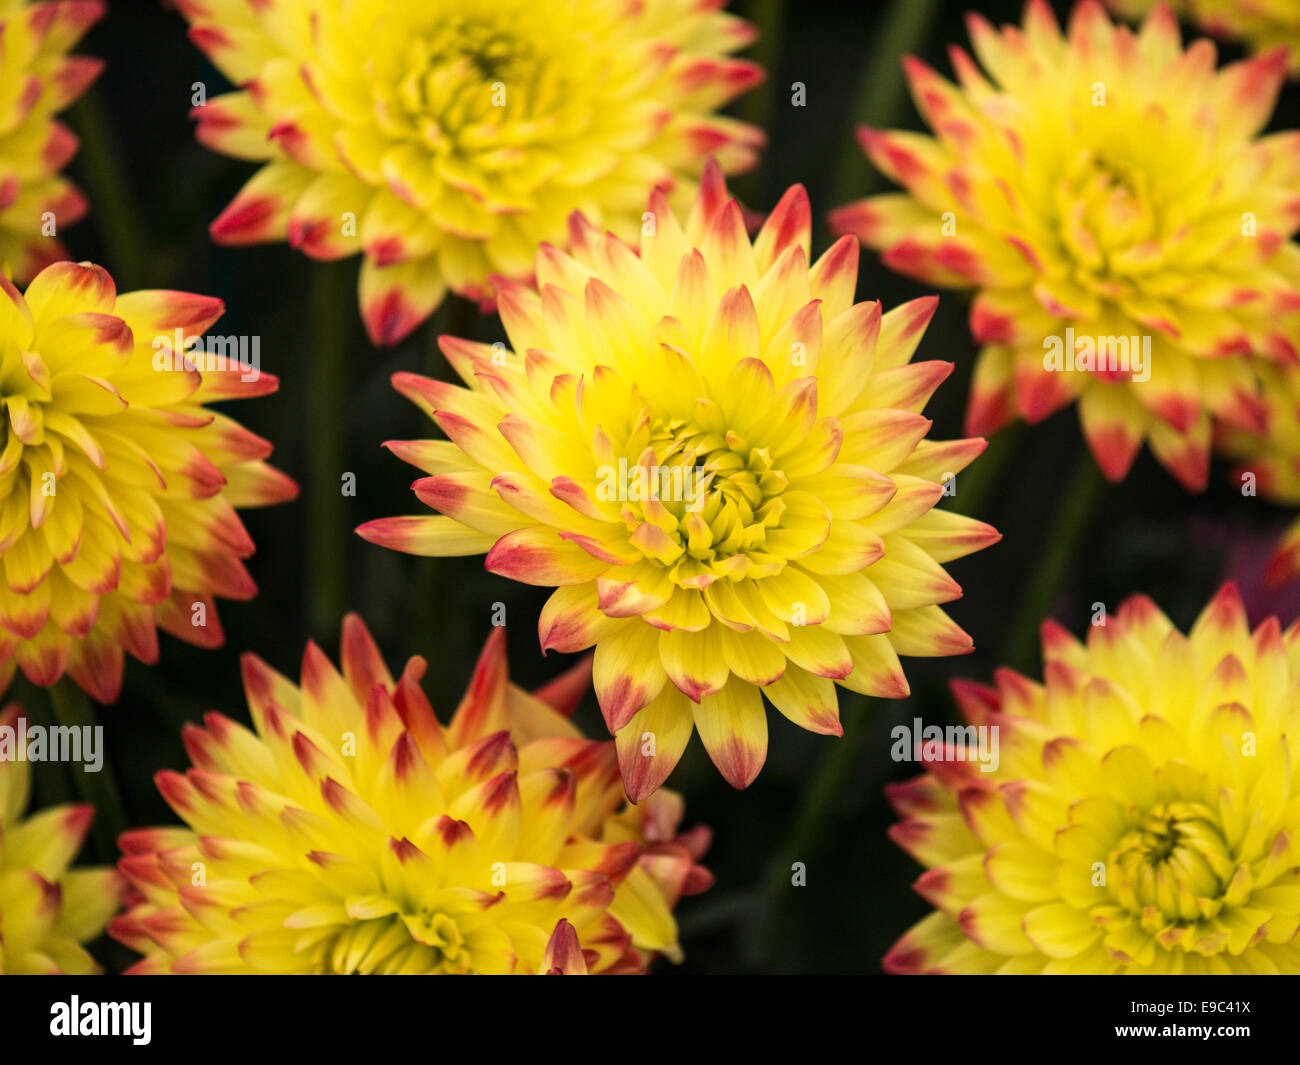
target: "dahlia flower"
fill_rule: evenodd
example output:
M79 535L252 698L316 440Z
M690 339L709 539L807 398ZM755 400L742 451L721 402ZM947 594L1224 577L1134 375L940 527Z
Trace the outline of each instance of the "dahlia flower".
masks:
M59 262L43 269L22 294L0 277L0 399L7 414L8 441L0 456L0 669L12 677L15 662L34 684L51 685L66 671L96 700L112 703L120 691L124 650L149 663L158 657L156 626L198 646L219 646L223 638L212 597L248 599L256 589L242 562L254 548L234 508L277 502L294 496L295 485L264 462L271 445L204 404L274 392L275 378L227 362L225 355L196 354L192 346L224 310L219 300L175 291L141 291L118 296L111 277L96 265Z
M887 970L905 973L1082 973L1300 973L1300 782L1291 765L1300 735L1300 625L1283 631L1274 617L1250 631L1236 587L1227 583L1184 636L1146 597L1136 595L1091 630L1085 646L1050 620L1042 626L1045 678L1041 684L1005 668L995 673L995 687L957 681L952 687L970 731L989 728L1000 748L993 773L961 757L963 737L919 752L930 772L888 790L901 818L891 837L927 868L915 888L936 909L897 942L884 961Z
M1288 239L1300 225L1300 131L1262 136L1283 80L1285 60L1280 50L1216 71L1214 44L1200 39L1183 51L1173 15L1163 6L1150 14L1138 34L1111 24L1096 0L1078 3L1063 37L1046 2L1029 0L1023 26L996 30L976 14L969 17L970 38L991 82L959 47L951 52L960 85L951 84L914 58L905 63L914 98L935 135L862 129L859 140L873 163L907 191L868 198L834 212L832 228L857 235L893 269L935 284L976 290L969 318L975 339L985 345L975 368L966 431L990 432L1018 413L1034 423L1075 400L1088 445L1107 478L1122 479L1145 439L1158 459L1187 487L1197 491L1205 485L1213 422L1258 432L1262 422L1255 365L1295 361L1300 351L1300 249Z
M413 485L419 499L442 514L384 519L358 529L367 540L419 555L486 554L489 571L556 590L539 618L542 650L579 651L595 645L595 687L607 726L615 734L627 793L635 802L654 791L672 770L695 728L722 774L737 788L752 782L767 755L765 697L795 724L818 733L840 735L836 687L893 699L909 693L898 656L965 654L972 642L940 607L961 594L940 564L992 543L999 535L987 525L934 508L948 481L984 448L983 440L926 441L930 421L919 412L953 366L942 362L910 363L936 301L920 299L882 316L879 302L854 303L858 244L845 237L809 267L809 206L802 186L789 189L752 244L717 167L711 166L683 229L659 190L651 194L642 254L577 215L572 222L572 255L543 244L536 262L537 287L501 281L499 309L514 352L444 336L441 347L467 387L399 373L393 384L435 419L449 441L390 442L390 450L428 474Z
M707 829L677 834L683 808L680 797L662 791L653 803L623 811L613 744L586 740L567 718L589 680L583 665L532 695L512 685L507 678L503 629L489 639L464 699L447 726L440 725L418 685L426 663L414 657L394 682L361 620L351 615L343 625L341 674L313 644L304 655L300 688L250 654L242 667L254 732L215 712L183 732L194 769L157 774L158 787L187 828L152 828L124 833L120 869L134 889L132 907L109 926L112 935L145 957L130 971L148 973L456 973L641 972L658 953L679 957L672 909L679 897L707 889L712 877L694 862L709 845Z
M1229 40L1242 41L1252 50L1259 51L1281 46L1287 49L1289 74L1293 77L1300 74L1300 6L1293 0L1173 0L1172 7L1181 16L1194 22L1212 36ZM1152 8L1154 0L1110 0L1110 5L1118 14L1132 18L1140 17Z
M0 712L0 826L0 975L91 974L100 969L82 945L98 937L122 900L123 884L113 868L67 869L81 847L95 813L89 805L67 805L50 808L23 820L30 792L30 764L13 746L20 734L20 707L12 704Z
M373 343L394 344L414 330L450 291L488 303L493 295L492 275L527 278L538 243L563 240L567 215L575 207L630 239L641 227L640 208L651 185L669 185L687 202L708 153L717 156L729 172L750 168L764 140L759 130L715 112L762 77L758 66L725 55L753 40L750 25L718 10L725 0L575 0L555 5L526 0L288 0L267 5L238 0L179 0L195 43L239 89L196 108L198 139L218 152L265 164L210 227L216 241L236 245L285 240L317 260L363 254L359 286L360 310Z
M78 138L53 115L75 101L93 82L102 68L101 60L67 54L106 10L101 0L58 0L51 2L0 0L0 36L3 40L3 62L0 66L0 85L5 103L0 106L0 270L25 282L51 262L67 257L57 234L84 216L88 205L76 187L58 173L77 151Z

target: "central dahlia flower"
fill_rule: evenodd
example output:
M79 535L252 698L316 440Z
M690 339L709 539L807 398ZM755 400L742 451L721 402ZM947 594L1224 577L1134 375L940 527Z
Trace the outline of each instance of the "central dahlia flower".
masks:
M263 462L272 446L204 404L273 392L276 378L200 353L202 371L195 367L193 345L224 310L218 299L160 289L118 295L110 275L96 265L60 262L41 270L23 295L0 276L0 402L7 419L7 443L0 454L0 680L7 683L17 664L34 684L51 685L66 671L96 700L112 703L120 691L124 649L147 663L158 658L156 626L199 646L218 646L224 640L212 597L249 599L256 589L241 560L255 549L234 508L264 505L293 498L295 484Z
M1211 35L1221 38L1244 41L1252 50L1263 50L1281 46L1287 49L1290 76L1300 75L1300 5L1294 0L1173 0L1172 7L1178 14L1195 22ZM1121 15L1132 18L1141 16L1153 7L1155 0L1110 0L1110 7Z
M0 0L0 40L3 46L0 68L0 272L26 282L48 263L68 257L56 233L79 220L86 212L86 202L75 186L58 173L77 151L77 136L52 116L76 100L96 78L103 66L101 60L66 54L105 12L101 0L58 0L54 2Z
M1064 38L1046 2L1030 0L1023 26L996 30L976 14L969 17L970 38L991 82L961 48L951 50L958 86L911 58L905 65L916 103L935 136L863 129L859 138L873 163L907 192L873 197L834 212L832 226L880 250L887 266L931 283L976 290L969 321L976 340L984 344L974 375L966 431L989 433L1017 413L1034 422L1077 399L1084 435L1106 477L1122 479L1145 439L1159 459L1188 489L1205 486L1213 422L1259 432L1263 423L1254 366L1300 359L1300 247L1287 239L1300 227L1300 131L1263 136L1283 79L1286 57L1278 51L1216 71L1214 45L1199 39L1184 52L1172 14L1165 6L1151 13L1138 34L1112 25L1095 0L1077 4Z
M642 253L574 216L571 255L543 244L535 264L539 288L501 281L500 314L515 351L443 337L442 349L468 387L398 373L394 385L434 418L451 440L389 443L393 452L429 474L413 485L418 498L444 515L376 520L358 530L367 540L420 555L486 554L489 571L556 590L539 619L542 648L576 652L595 645L595 684L604 718L617 740L625 786L634 802L654 791L673 769L696 726L712 759L735 787L748 786L764 763L768 739L764 695L793 723L821 734L840 734L836 686L894 699L909 692L897 655L947 655L969 652L972 641L939 607L961 593L940 565L998 539L990 526L934 508L949 480L984 448L983 440L925 441L931 422L919 412L953 366L939 362L910 363L936 301L919 300L882 315L879 302L854 303L858 245L845 237L809 267L809 206L802 186L789 190L752 244L717 166L710 166L684 229L659 190L651 194Z
M358 295L366 328L375 344L396 344L437 308L447 290L484 302L492 297L491 274L527 278L538 243L563 239L566 217L575 207L630 239L637 231L647 189L668 184L687 202L708 153L717 156L729 172L749 168L764 140L759 130L714 112L762 77L755 64L725 56L753 39L747 23L717 10L723 0L655 0L571 0L553 5L524 0L288 0L266 5L239 0L179 0L195 42L239 89L196 108L199 141L225 154L266 163L210 227L214 240L235 245L284 240L318 260L364 254Z
M1041 685L1010 670L998 670L995 689L961 681L952 686L969 728L998 729L999 758L992 774L959 757L962 747L921 749L929 774L888 790L902 821L890 835L928 869L915 887L938 910L907 933L885 957L886 970L907 973L1127 973L1131 974L1300 973L1300 779L1292 767L1300 748L1300 623L1284 631L1273 617L1250 632L1236 587L1225 585L1185 636L1145 597L1135 596L1090 631L1085 647L1050 620L1043 625L1044 681Z
M19 707L11 704L0 713L0 975L67 974L87 976L100 968L81 945L98 937L121 902L124 885L114 868L67 869L81 847L94 815L92 806L68 805L51 808L24 820L30 789L30 764L17 746L24 735Z
M352 615L343 624L341 675L314 644L304 654L301 689L250 654L244 658L244 680L256 732L215 713L183 732L194 769L157 775L160 791L189 828L154 828L124 833L120 869L138 894L130 910L110 924L110 934L145 956L132 972L407 974L458 973L641 972L658 953L679 957L672 908L680 896L706 890L713 878L694 862L709 845L706 828L677 835L683 801L667 791L640 807L623 807L613 744L586 740L566 718L589 680L582 665L532 696L508 682L502 629L490 637L468 690L449 725L440 726L418 684L426 663L413 658L395 683L361 621Z

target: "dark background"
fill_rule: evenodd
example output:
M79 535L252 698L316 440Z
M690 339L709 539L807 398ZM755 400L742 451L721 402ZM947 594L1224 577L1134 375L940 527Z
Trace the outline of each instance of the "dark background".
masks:
M100 714L127 824L174 823L151 781L156 769L186 766L178 729L212 707L247 723L237 656L249 648L294 677L308 637L335 654L342 612L360 611L394 668L416 652L430 660L426 689L443 715L454 709L489 626L493 602L506 603L513 676L531 687L561 670L565 656L538 654L535 618L547 593L485 574L481 558L419 559L365 544L350 530L373 517L425 511L408 489L417 472L379 447L384 440L438 435L436 427L389 387L394 370L452 375L431 341L438 332L503 339L498 322L451 298L432 322L394 350L374 350L361 329L354 295L359 258L323 265L280 245L230 250L211 243L206 227L255 169L253 165L213 154L195 143L189 113L194 82L204 82L210 98L227 87L187 38L180 15L148 0L122 0L77 49L108 61L98 85L67 116L84 143L69 171L91 198L90 216L64 234L74 257L104 264L124 291L141 287L175 288L220 296L229 308L216 333L260 336L263 368L281 378L277 395L230 405L230 414L275 443L273 461L304 487L296 503L242 514L259 551L249 564L261 592L253 602L221 604L227 647L207 653L164 636L158 667L129 662L122 698ZM890 727L919 715L927 724L956 720L945 683L954 675L986 679L1000 663L1038 672L1032 636L1044 611L1081 632L1095 601L1112 608L1131 592L1146 591L1183 627L1226 575L1241 580L1254 618L1276 609L1289 624L1300 598L1262 591L1260 572L1289 514L1260 500L1242 498L1217 461L1204 496L1187 495L1144 449L1128 479L1084 500L1076 470L1084 448L1073 407L1039 426L1005 431L959 481L953 506L997 525L1004 542L950 567L966 593L950 610L978 646L968 660L907 660L913 698L900 704L843 697L846 736L838 741L801 732L773 711L768 765L745 794L726 785L695 740L669 784L687 795L688 823L706 821L717 833L709 861L718 885L678 907L686 963L665 972L876 972L888 946L928 909L908 886L920 870L884 834L892 819L881 786L913 771L889 760ZM962 16L969 2L832 3L751 1L731 8L775 28L749 53L769 67L769 83L734 109L769 130L770 144L757 171L731 183L751 208L767 211L794 181L807 184L814 209L814 256L827 248L826 210L881 188L851 137L855 123L921 128L899 73L899 54L914 51L947 75L946 46L967 43ZM946 291L916 358L953 360L958 367L930 404L934 439L959 436L975 349L966 328L966 297ZM871 252L863 252L858 296L892 306L931 290L885 271ZM34 808L78 794L86 775L65 766L37 764ZM114 815L102 813L85 859L113 860ZM1270 129L1296 125L1298 89L1289 85ZM1020 4L986 0L978 8L995 23L1019 20ZM94 951L112 972L134 956L103 940ZM591 735L604 730L590 696L578 716ZM17 693L38 716L43 697L20 680ZM790 886L790 865L807 866L807 886ZM356 473L356 497L339 494L344 472ZM790 106L793 82L806 85L806 107Z

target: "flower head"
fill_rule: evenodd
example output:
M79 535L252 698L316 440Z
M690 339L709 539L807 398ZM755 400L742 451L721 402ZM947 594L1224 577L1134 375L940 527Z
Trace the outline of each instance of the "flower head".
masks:
M996 30L976 14L969 17L971 39L988 76L958 47L951 52L959 84L952 85L916 59L905 62L914 97L934 135L862 129L860 141L874 164L907 191L873 197L836 211L831 224L880 250L887 266L929 282L976 290L969 321L976 340L984 344L975 372L966 430L990 432L1017 413L1034 422L1077 399L1083 432L1104 474L1123 478L1144 441L1185 486L1199 491L1206 480L1213 422L1258 431L1262 423L1256 365L1296 361L1300 350L1300 249L1288 239L1300 225L1300 131L1258 136L1271 115L1284 74L1284 55L1277 51L1215 71L1215 46L1202 39L1183 49L1169 8L1153 11L1138 33L1111 24L1096 0L1079 2L1063 37L1045 0L1029 0L1023 26Z
M1263 51L1281 47L1287 49L1289 74L1293 77L1300 75L1300 9L1293 0L1172 0L1172 6L1176 13L1194 22L1213 36L1227 40L1242 41L1253 51ZM1140 17L1151 10L1156 0L1110 0L1110 5L1118 14L1132 18Z
M60 0L56 2L0 0L0 35L3 39L3 102L0 112L0 270L24 282L50 263L67 257L57 233L86 214L86 202L75 186L58 173L77 151L78 138L53 115L75 101L97 77L103 65L101 60L66 54L104 13L102 0Z
M300 688L250 654L243 663L254 732L215 712L183 734L194 768L156 776L162 795L189 827L136 830L123 835L121 869L138 894L133 908L112 923L110 933L146 957L133 968L138 972L439 973L638 972L659 953L678 955L672 909L679 897L707 889L712 877L694 862L709 845L707 829L677 834L683 802L665 791L645 806L624 810L612 744L586 740L566 718L588 681L583 665L532 696L507 681L503 629L490 637L464 699L447 726L440 725L418 685L426 663L415 657L394 682L359 618L344 621L340 674L314 644L305 653Z
M809 267L809 206L802 186L789 190L752 244L717 167L711 167L683 228L658 190L651 195L642 254L575 215L571 255L543 244L536 262L538 287L501 282L500 313L514 351L443 337L441 346L467 387L399 373L393 383L434 418L450 440L389 443L396 454L429 474L414 484L417 497L443 515L384 519L359 529L368 540L420 555L486 554L489 571L556 590L541 613L541 647L575 652L595 645L595 687L607 724L616 736L627 794L637 801L667 778L695 728L728 781L743 788L760 772L768 746L764 695L794 723L821 734L840 734L836 685L880 697L902 697L909 690L897 655L949 655L971 650L970 638L940 609L961 591L940 565L998 539L987 525L934 508L948 481L984 448L983 440L926 441L931 422L919 413L952 364L910 361L936 303L921 299L882 315L879 302L854 303L858 244L845 237Z
M1044 681L1040 684L1010 670L997 671L995 688L959 681L953 686L967 729L993 729L999 752L993 772L959 758L959 735L920 752L930 771L923 777L888 789L902 820L890 835L928 869L915 887L937 909L897 942L884 962L890 971L917 973L1296 973L1300 967L1300 781L1291 766L1300 731L1300 624L1283 631L1274 617L1250 631L1235 585L1227 584L1184 636L1146 597L1136 595L1091 630L1084 646L1050 620L1043 625Z
M762 77L756 65L726 56L753 39L749 25L718 10L722 2L591 0L542 5L533 0L376 0L320 4L302 0L252 5L239 0L181 0L195 42L240 89L196 109L199 139L215 151L266 163L211 226L214 240L235 244L287 240L311 257L328 260L363 253L359 296L366 327L374 343L396 343L422 322L450 291L485 302L493 297L492 275L527 278L538 243L563 240L567 214L576 207L630 239L638 231L645 194L652 185L670 185L686 203L709 152L731 172L751 166L763 139L759 130L715 112Z
M0 975L62 974L87 975L100 969L82 945L98 937L121 902L124 884L112 867L68 869L81 847L95 813L89 805L67 805L51 808L23 820L30 792L30 766L21 747L27 735L19 706L11 704L0 713Z
M140 291L119 296L108 273L88 263L57 262L41 271L22 294L0 277L0 400L7 418L8 438L0 456L0 671L11 677L16 663L35 684L49 685L67 671L94 699L112 703L120 690L124 650L149 663L158 658L156 627L200 646L217 646L224 640L212 597L249 599L256 589L242 562L254 548L234 508L278 502L294 496L294 483L265 464L271 445L204 404L274 392L276 379L247 367L232 368L224 355L202 358L202 372L191 359L193 343L222 314L221 301L174 291Z

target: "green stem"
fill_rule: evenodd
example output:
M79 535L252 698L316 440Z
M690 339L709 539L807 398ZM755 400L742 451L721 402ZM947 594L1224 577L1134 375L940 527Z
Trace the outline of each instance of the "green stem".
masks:
M680 941L688 943L695 938L735 924L746 917L762 901L760 896L751 892L735 892L712 900L706 896L698 902L682 909L677 919Z
M128 175L117 147L119 141L114 134L113 125L97 93L92 91L83 96L67 113L68 121L82 142L75 166L85 183L92 206L91 216L99 232L119 291L130 291L147 283L146 269L147 253L143 238L145 230L130 192L134 185Z
M1103 481L1094 459L1086 449L1082 449L1072 473L1058 501L1055 517L1046 535L1045 547L1033 574L1033 581L1027 587L1013 614L999 662L1020 670L1027 670L1033 667L1040 623L1047 615L1058 596L1090 525L1090 515L1102 493Z
M772 134L771 121L778 89L776 81L786 18L786 0L752 0L744 14L755 27L758 35L750 54L751 58L761 66L766 75L762 83L739 99L736 106L737 116L764 131L770 138ZM736 179L733 183L751 204L760 205L765 209L768 205L765 190L760 187L759 170Z
M953 510L970 517L978 517L984 512L991 494L1009 460L1017 451L1024 428L1024 422L1017 421L993 434L985 451L965 470L958 474L953 499Z
M764 878L764 886L769 893L788 883L790 858L805 841L812 839L827 819L832 803L847 782L861 750L865 746L868 730L866 698L861 697L845 708L843 719L844 735L831 742L831 748L821 763L809 786L805 791Z
M747 947L751 960L758 963L770 955L780 913L783 889L789 886L792 862L807 859L810 851L823 836L837 797L843 794L851 779L855 766L860 766L862 753L872 730L867 697L859 697L844 707L842 714L843 736L833 741L800 799L796 809L769 863L757 895L750 897L750 901L757 904L757 913Z
M429 655L441 642L446 613L442 607L448 593L443 581L452 560L433 557L414 559L414 579L417 592L412 622L417 638L416 647L419 653ZM483 317L473 302L450 294L427 326L427 340L426 373L434 378L460 383L438 345L438 336L447 335L468 340L477 340ZM409 513L428 512L418 501L413 501L415 506ZM440 431L429 422L427 435L435 435Z
M43 763L32 767L30 809L34 810L66 804L75 801L67 765ZM15 676L0 705L1 709L13 702L20 706L30 728L37 725L47 729L55 723L45 689L32 684L20 671Z
M428 327L428 373L439 379L455 379L455 375L438 345L438 336L447 335L466 340L476 340L484 319L478 308L472 301L449 294L445 301L432 318Z
M103 760L98 771L91 772L87 763L70 767L75 788L84 801L95 807L95 817L91 831L91 838L96 860L111 863L117 858L117 838L129 825L113 770L100 741L99 753ZM102 729L89 699L69 678L64 677L49 689L49 700L54 720L61 726L83 730L87 727Z
M779 916L782 888L789 883L790 863L816 843L831 817L835 798L842 794L860 757L869 729L864 697L843 710L844 735L824 755L802 797L763 878L757 918L749 946L755 961L769 955ZM861 67L860 86L847 119L879 125L895 122L905 100L903 79L896 72L901 55L917 50L926 38L938 0L895 0ZM833 174L831 203L841 204L870 192L876 179L849 128L844 129L844 147Z
M346 397L348 385L347 350L351 334L355 262L313 263L310 298L313 326L312 361L309 368L310 400L302 405L305 446L310 457L307 502L311 536L306 536L308 620L314 636L327 638L336 631L342 611L343 569L352 532L344 510L343 479L349 424Z
M935 19L937 0L894 0L880 30L869 37L873 42L862 64L859 87L853 103L847 113L848 123L840 140L843 147L833 173L831 204L838 206L867 195L879 187L884 181L865 158L853 134L858 122L880 127L897 123L906 95L906 85L899 69L900 57L920 50Z

